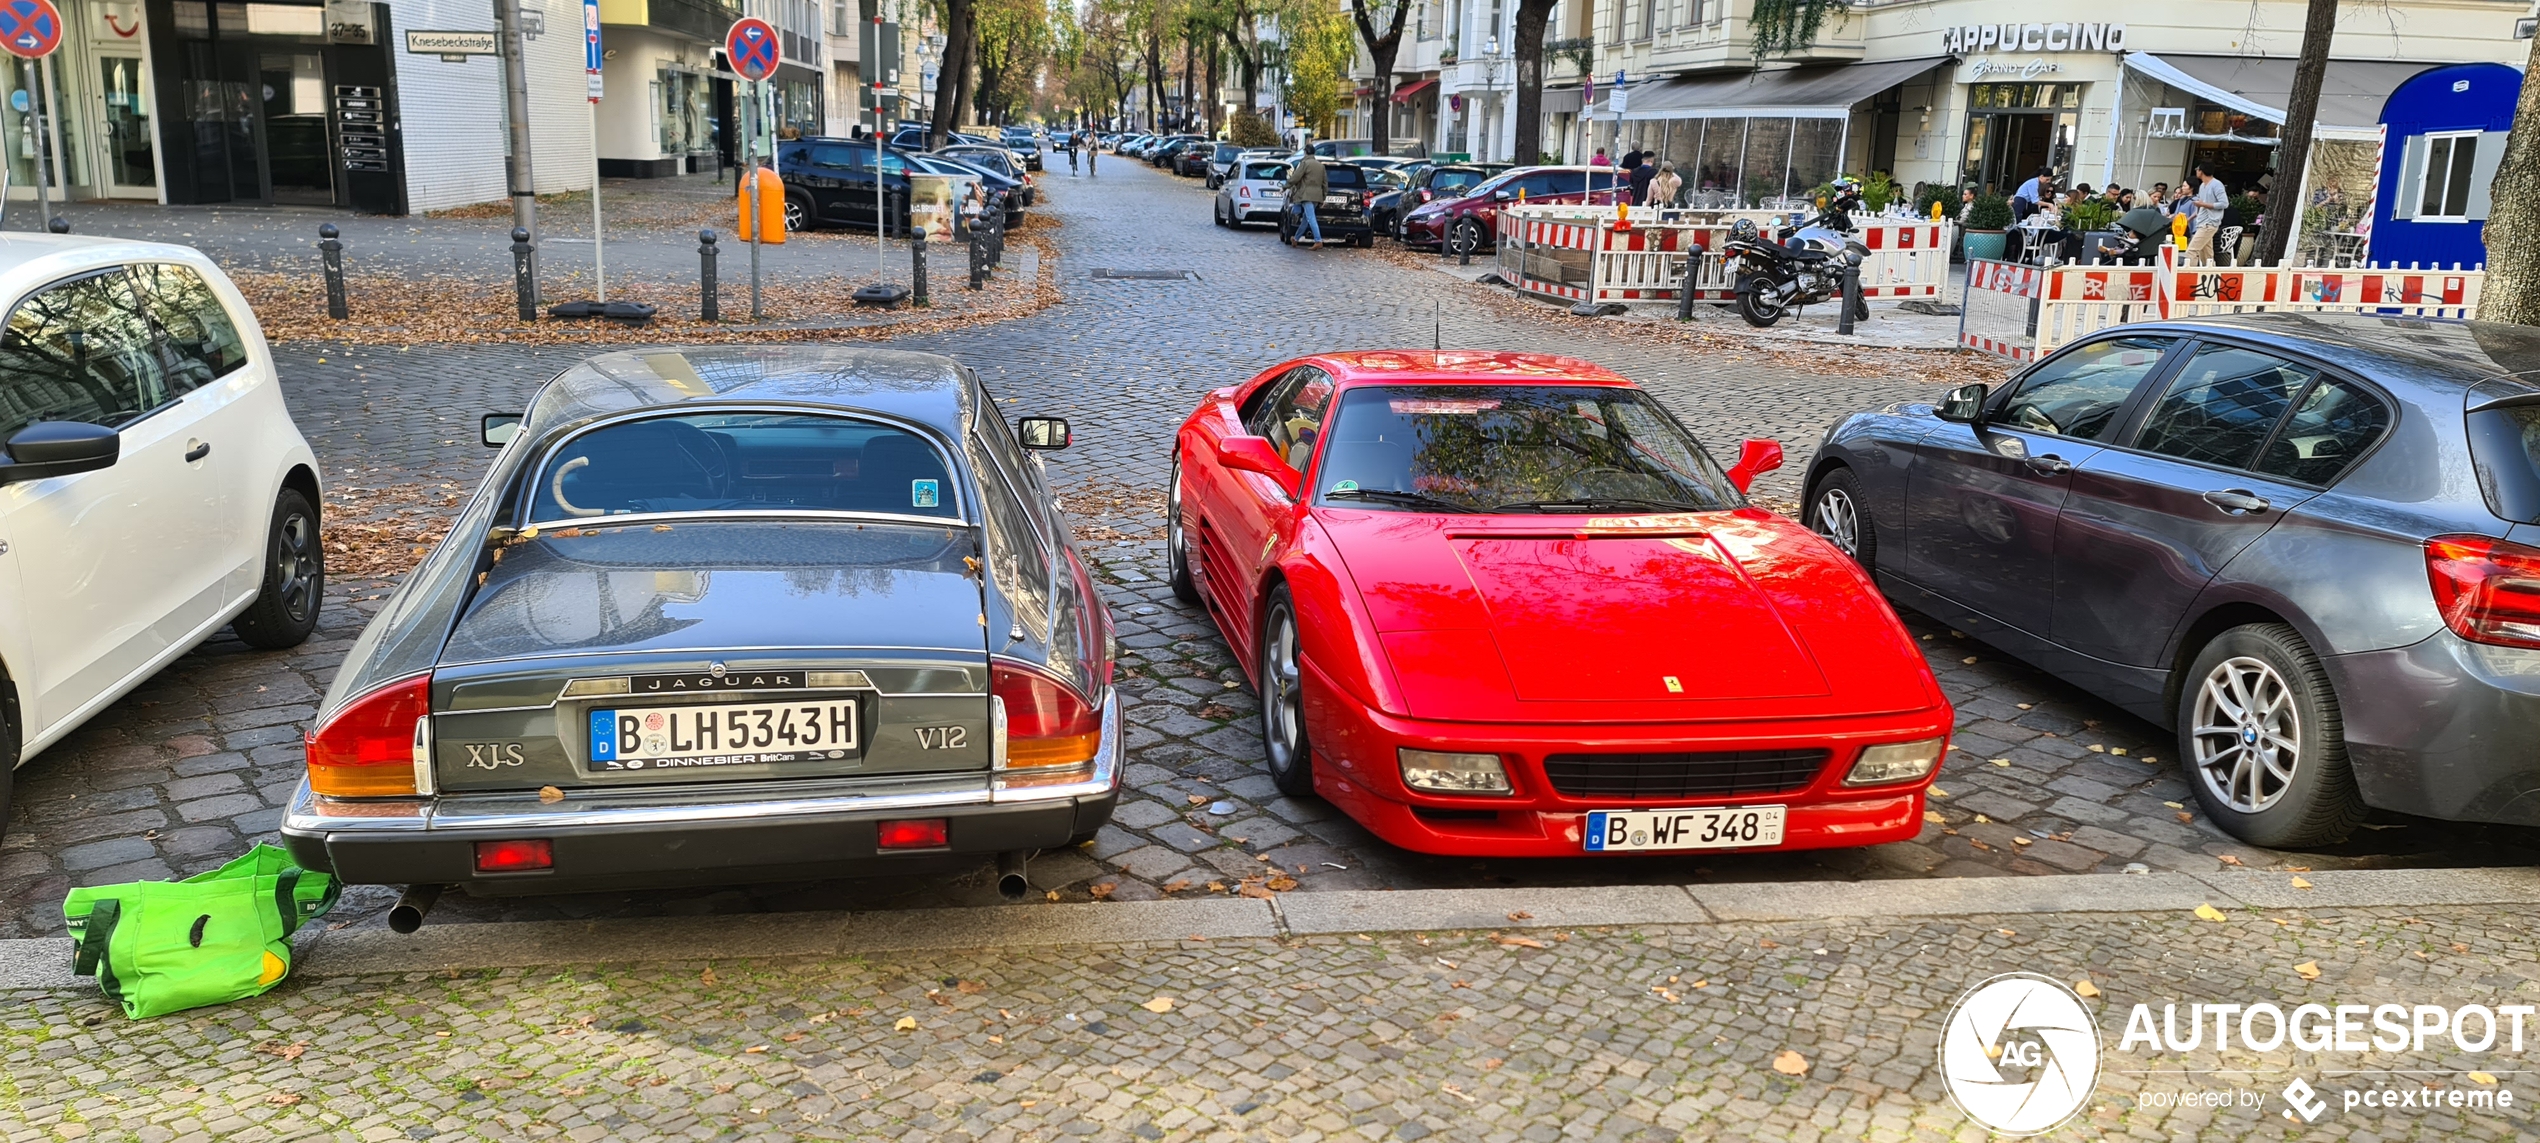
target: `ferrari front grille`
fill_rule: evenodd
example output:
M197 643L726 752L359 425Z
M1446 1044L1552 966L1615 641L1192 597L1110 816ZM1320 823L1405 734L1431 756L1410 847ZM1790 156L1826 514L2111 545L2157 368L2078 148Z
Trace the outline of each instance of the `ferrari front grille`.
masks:
M1546 777L1560 794L1570 797L1639 801L1784 793L1807 787L1825 766L1831 753L1823 749L1679 753L1556 754L1545 757Z

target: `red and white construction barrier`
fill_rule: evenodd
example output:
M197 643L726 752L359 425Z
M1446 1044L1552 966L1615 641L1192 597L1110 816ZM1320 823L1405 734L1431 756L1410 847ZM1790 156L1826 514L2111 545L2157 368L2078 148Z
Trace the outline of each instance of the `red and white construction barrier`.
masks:
M1691 266L1690 285L1698 301L1732 301L1735 269L1721 253L1736 215L1713 212L1664 211L1633 207L1629 228L1618 227L1614 211L1565 205L1504 208L1498 216L1498 268L1501 278L1519 290L1577 302L1673 301L1687 282L1687 259L1697 247L1704 253ZM1945 286L1955 228L1952 224L1888 219L1856 219L1855 235L1871 250L1860 271L1866 299L1938 298Z
M1962 347L2025 361L2038 355L2038 326L2041 304L2047 291L2046 272L2037 266L1971 258L1967 263L1966 287L1960 310L1959 340Z

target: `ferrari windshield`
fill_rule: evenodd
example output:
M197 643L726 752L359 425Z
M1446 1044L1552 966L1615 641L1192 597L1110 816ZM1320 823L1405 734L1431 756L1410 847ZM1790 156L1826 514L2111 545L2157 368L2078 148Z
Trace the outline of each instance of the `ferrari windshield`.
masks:
M1314 476L1318 499L1325 504L1461 513L1703 511L1737 507L1744 501L1700 447L1640 390L1615 386L1559 385L1492 386L1455 385L1356 388L1344 393Z
M891 425L843 417L761 413L722 413L666 416L606 425L569 439L543 460L530 496L532 522L571 521L626 514L756 511L843 511L960 518L953 484L940 449L917 434Z

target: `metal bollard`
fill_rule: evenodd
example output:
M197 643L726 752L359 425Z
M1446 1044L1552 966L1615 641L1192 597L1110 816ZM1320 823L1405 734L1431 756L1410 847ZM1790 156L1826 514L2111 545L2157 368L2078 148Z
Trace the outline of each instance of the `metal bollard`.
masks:
M1843 278L1843 295L1841 299L1837 334L1848 336L1854 333L1856 307L1861 306L1860 297L1859 265L1847 258Z
M47 222L47 230L54 234L71 234L71 226L68 220L59 216L54 216Z
M511 248L515 259L515 286L519 321L534 322L537 318L536 293L532 257L534 249L529 241L529 232L524 228L514 228L512 232L513 243Z
M343 243L339 240L340 230L329 222L320 226L321 250L328 315L333 320L343 320L349 317L342 264Z
M969 288L973 290L983 289L988 272L985 258L988 240L983 219L974 222L970 228L969 239Z
M719 254L715 232L709 229L699 231L700 277L700 321L719 322L717 263Z
M925 229L914 229L910 245L912 261L912 290L911 299L914 306L921 308L929 306L927 255L927 235Z
M1703 256L1703 250L1698 246L1688 252L1684 266L1684 273L1679 283L1679 296L1676 309L1676 320L1689 322L1693 317L1695 287L1694 282L1697 269Z

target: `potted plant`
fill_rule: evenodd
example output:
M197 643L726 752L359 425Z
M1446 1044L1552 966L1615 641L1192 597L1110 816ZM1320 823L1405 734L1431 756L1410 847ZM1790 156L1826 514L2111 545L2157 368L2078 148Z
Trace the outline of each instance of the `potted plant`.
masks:
M1964 235L1962 240L1965 257L1969 260L2000 260L2006 243L2004 232L2014 219L2007 198L1990 194L1977 197L1967 210Z

